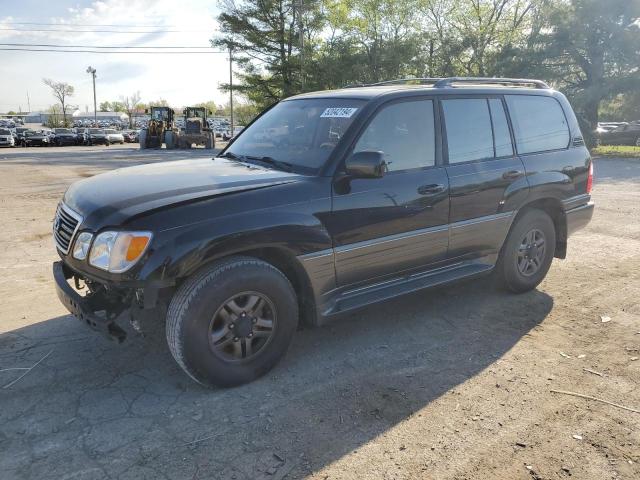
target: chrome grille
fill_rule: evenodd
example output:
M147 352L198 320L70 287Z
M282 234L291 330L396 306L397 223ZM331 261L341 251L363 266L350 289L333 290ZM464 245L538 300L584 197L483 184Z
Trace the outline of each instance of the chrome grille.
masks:
M68 253L71 243L78 228L82 220L82 217L62 203L59 203L53 223L53 232L54 240L58 249L64 254Z

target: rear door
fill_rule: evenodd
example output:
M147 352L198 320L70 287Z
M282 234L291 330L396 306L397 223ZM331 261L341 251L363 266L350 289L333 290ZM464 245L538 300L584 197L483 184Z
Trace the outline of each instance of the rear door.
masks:
M526 197L527 189L524 166L516 154L502 96L446 96L440 101L441 107L445 157L450 185L450 230L449 259L480 257L497 253L506 237L516 206Z
M435 128L437 121L436 103L433 98L414 97L385 104L374 114L355 143L352 152L371 150L383 152L388 170L382 178L339 180L334 184L333 211L327 226L334 240L337 279L340 286L351 285L422 268L435 262L445 260L447 251L449 206L447 173L440 162L440 140Z

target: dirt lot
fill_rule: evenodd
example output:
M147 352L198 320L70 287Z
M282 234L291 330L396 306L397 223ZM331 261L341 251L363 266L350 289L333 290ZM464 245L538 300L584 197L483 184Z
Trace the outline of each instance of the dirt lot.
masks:
M537 291L518 296L497 292L483 280L413 295L358 312L326 328L300 331L284 361L271 374L249 385L229 390L207 390L192 383L174 363L163 341L162 321L157 335L117 345L95 335L66 313L55 296L49 266L56 257L50 234L50 222L63 191L72 181L116 167L171 159L175 152L140 152L127 146L104 148L17 149L0 151L0 222L4 229L0 241L0 375L0 478L4 479L102 479L416 479L640 479L640 414L589 400L549 392L553 389L581 392L640 410L640 335L640 163L636 160L597 160L594 196L598 208L591 225L571 239L567 261L555 261L548 278ZM180 155L209 155L198 149Z

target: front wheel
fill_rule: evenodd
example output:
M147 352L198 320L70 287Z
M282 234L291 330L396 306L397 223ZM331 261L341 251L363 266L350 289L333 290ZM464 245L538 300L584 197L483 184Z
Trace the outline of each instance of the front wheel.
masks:
M190 377L204 385L229 387L252 381L266 373L284 356L299 322L296 293L285 275L269 263L251 257L232 257L206 267L186 281L175 294L168 309L166 331L169 348L175 360Z
M520 293L528 291L537 287L545 277L551 265L555 252L556 237L554 224L552 220L544 211L533 209L526 212L518 218L507 238L496 266L496 275L500 285L513 292Z

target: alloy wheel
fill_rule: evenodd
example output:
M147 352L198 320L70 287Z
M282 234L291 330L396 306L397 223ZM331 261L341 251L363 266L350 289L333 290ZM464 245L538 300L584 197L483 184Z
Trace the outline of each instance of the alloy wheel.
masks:
M209 330L209 344L212 352L225 361L233 362L244 361L254 356L262 350L272 339L277 320L275 305L266 295L258 292L243 292L233 296L225 301L212 317Z
M524 276L529 277L534 275L539 271L543 264L546 250L546 240L543 232L537 229L531 229L524 237L520 243L516 260L518 271Z

